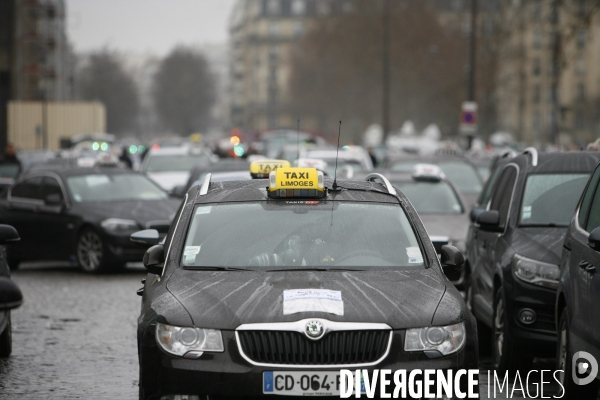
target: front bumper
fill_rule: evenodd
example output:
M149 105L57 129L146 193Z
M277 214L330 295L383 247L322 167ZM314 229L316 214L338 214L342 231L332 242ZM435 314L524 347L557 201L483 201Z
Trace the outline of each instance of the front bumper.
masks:
M340 366L333 366L326 368L316 368L309 366L298 368L279 366L267 367L254 365L243 358L239 351L234 331L222 331L225 350L223 353L204 353L197 361L171 356L160 350L154 341L154 326L150 326L146 331L140 345L140 367L155 374L149 379L156 379L160 388L160 395L188 394L214 398L225 397L274 397L263 393L263 371L333 371L337 372L341 369L359 369ZM403 369L409 371L415 369L437 369L442 370L477 369L477 355L474 342L468 340L465 346L458 352L449 356L431 359L421 352L410 353L404 352L403 347L405 330L394 331L390 351L378 365L361 368L371 371L375 369L389 369L393 371Z
M552 289L537 286L520 281L513 275L510 283L505 281L505 311L508 316L509 331L512 338L531 351L532 355L539 356L554 356L556 349L556 330L554 314L555 313L556 291ZM525 309L533 311L536 315L535 322L527 324L522 322L519 318L519 313Z

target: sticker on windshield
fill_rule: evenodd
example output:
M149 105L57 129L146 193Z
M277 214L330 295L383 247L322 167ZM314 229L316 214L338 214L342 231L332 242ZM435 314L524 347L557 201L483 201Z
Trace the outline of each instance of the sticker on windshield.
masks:
M110 182L110 178L106 175L89 175L85 177L87 185L91 187L92 186L102 185L109 184Z
M211 212L212 206L204 206L196 208L196 212L195 215L209 214Z
M407 246L406 251L408 258L408 263L410 264L414 264L423 263L423 258L420 250L419 247L408 247Z
M195 263L197 254L201 251L200 250L201 246L186 246L184 250L184 259L183 261L184 265L190 265Z
M344 314L344 306L342 298L341 291L328 290L322 289L296 289L292 290L283 290L283 314L288 315L303 312L323 312L343 316Z
M524 208L523 206L522 219L527 219L531 218L532 212L532 207L530 206L525 206Z

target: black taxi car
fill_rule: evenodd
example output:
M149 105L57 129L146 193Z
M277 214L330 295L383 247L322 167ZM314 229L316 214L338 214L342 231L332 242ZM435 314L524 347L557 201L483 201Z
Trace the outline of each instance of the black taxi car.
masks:
M169 198L168 194L143 174L120 168L109 159L100 159L95 163L82 165L76 160L58 160L34 165L24 172L12 186L0 196L0 220L15 227L23 239L7 248L7 255L10 267L15 270L22 261L44 260L77 262L85 272L97 273L122 270L126 262L140 262L145 250L136 247L129 239L131 233L147 227L157 228L165 234L181 201Z
M132 241L152 245L145 254L144 263L149 273L145 280L138 330L141 399L218 398L222 396L311 395L338 395L339 387L335 381L342 368L430 369L449 370L478 367L476 322L458 291L443 273L460 267L464 258L453 245L442 248L441 263L415 210L404 195L397 192L383 175L368 175L365 181L330 181L314 168L277 168L266 180L211 182L210 175L188 191L163 245L153 229L132 234Z

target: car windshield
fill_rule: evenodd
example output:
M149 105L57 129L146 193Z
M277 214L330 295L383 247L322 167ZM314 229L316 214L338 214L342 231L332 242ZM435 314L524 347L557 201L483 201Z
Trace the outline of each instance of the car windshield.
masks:
M79 203L86 202L102 202L136 200L162 200L168 197L166 193L143 175L137 174L95 174L91 175L74 176L67 178L67 185L75 201Z
M520 216L520 226L568 226L573 216L577 204L589 177L589 174L564 174L537 174L528 176L522 202Z
M157 172L180 171L191 171L195 165L202 163L209 163L209 158L206 154L202 153L200 154L176 155L151 155L146 168L146 172Z
M444 182L391 182L396 187L407 197L414 207L418 214L429 214L452 215L462 214L463 210L460 201L454 191L448 183Z
M466 194L479 193L482 188L482 182L475 169L468 164L458 161L438 162L437 164L442 170L451 182L456 186L459 191Z
M420 163L419 161L415 160L413 161L402 161L392 162L394 163L390 166L391 171L400 172L411 172L414 166Z
M226 203L196 206L183 251L182 265L187 268L216 267L229 267L268 270L295 269L363 269L394 267L415 269L424 267L422 254L414 232L402 208L398 205L365 203L318 201L267 201L247 203Z
M17 174L18 174L20 170L20 166L17 164L0 164L0 177L5 178L15 178Z

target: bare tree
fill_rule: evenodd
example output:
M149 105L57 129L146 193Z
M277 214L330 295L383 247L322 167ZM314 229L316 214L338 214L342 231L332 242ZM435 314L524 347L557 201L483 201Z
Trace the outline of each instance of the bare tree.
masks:
M210 112L215 100L215 79L204 56L190 49L178 47L162 61L160 68L155 77L153 94L156 109L163 123L171 129L180 134L187 134L207 128L210 122Z
M132 77L126 72L117 55L109 50L105 49L90 55L89 59L85 66L78 71L76 79L79 95L82 99L102 102L106 108L107 116L107 130L111 133L124 133L134 130L139 109L139 98L136 84Z

